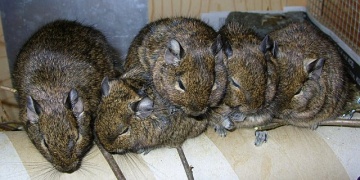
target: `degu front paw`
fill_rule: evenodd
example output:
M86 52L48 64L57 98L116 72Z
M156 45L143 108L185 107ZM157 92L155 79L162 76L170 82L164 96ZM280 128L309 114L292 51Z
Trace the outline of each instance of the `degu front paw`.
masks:
M221 123L223 127L227 130L231 131L235 129L235 125L234 125L233 121L232 121L228 118L223 118L222 123Z
M219 125L215 125L214 129L216 133L222 137L226 137L227 133L227 131L223 126Z
M255 131L255 146L259 146L263 144L264 142L266 143L268 138L267 131Z

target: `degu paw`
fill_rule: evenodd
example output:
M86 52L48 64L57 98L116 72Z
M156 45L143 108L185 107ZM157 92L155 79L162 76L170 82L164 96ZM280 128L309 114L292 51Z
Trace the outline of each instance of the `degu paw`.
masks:
M348 111L348 112L343 114L342 117L342 118L346 119L350 119L349 120L353 118L353 117L356 112L357 111L353 109L353 110Z
M221 121L223 122L221 123L223 127L227 130L231 131L235 129L235 124L234 126L233 120L232 122L229 118L225 118Z
M319 124L320 123L317 123L310 126L311 131L312 130L316 130L318 128Z
M222 137L226 137L227 133L227 131L223 126L219 125L215 125L214 129L216 133Z
M266 144L268 137L267 131L255 131L255 146L259 146L263 144L265 142Z

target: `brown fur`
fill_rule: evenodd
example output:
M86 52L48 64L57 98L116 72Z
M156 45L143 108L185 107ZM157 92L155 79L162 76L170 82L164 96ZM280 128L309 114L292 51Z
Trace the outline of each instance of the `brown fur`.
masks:
M25 44L18 55L14 72L14 78L15 86L19 94L20 118L26 124L25 128L29 137L40 152L57 170L70 173L76 170L80 167L81 159L90 148L92 144L93 135L90 125L100 99L100 87L101 79L105 76L114 76L113 60L117 60L118 56L110 46L101 32L91 27L84 26L76 22L63 20L59 20L48 24L38 30ZM72 93L69 92L73 89Z
M181 145L187 138L196 137L206 130L207 125L207 121L198 121L192 118L187 117L181 112L175 112L174 114L170 114L162 104L155 102L153 112L148 116L143 119L136 115L137 109L133 108L133 104L145 98L139 95L127 84L121 80L113 80L107 83L104 79L102 86L106 95L103 96L102 101L98 108L98 116L95 122L95 131L101 143L107 151L117 153L124 153L128 151L140 153L141 152L150 150L154 148L166 146L172 147Z
M219 117L226 121L233 120L236 127L252 127L266 122L271 119L268 112L270 109L267 103L274 97L277 82L276 75L271 59L266 60L264 52L260 48L262 41L257 37L255 33L237 23L232 22L223 26L219 31L219 32L224 39L224 51L226 55L225 64L228 76L228 84L226 94L224 98L223 103L219 108L215 109L211 118L213 122L220 118ZM218 132L222 135L223 132Z
M161 98L169 104L183 110L187 114L197 116L204 114L208 109L209 106L215 106L220 101L224 94L226 82L226 78L222 60L221 45L221 39L211 27L198 19L178 17L176 18L167 18L158 20L149 24L142 29L132 42L124 67L126 73L122 76L137 89L140 90L146 89L151 85L152 91L148 92L149 96ZM153 92L159 95L152 95Z
M270 36L278 45L278 49L274 54L277 60L280 77L280 82L278 91L278 95L274 101L275 105L279 107L278 117L283 119L292 125L304 127L313 127L322 121L339 116L345 104L348 94L348 80L344 70L344 66L341 58L334 44L318 30L309 23L293 23L286 27L271 33ZM315 69L321 70L321 73ZM319 63L323 60L323 64ZM316 63L315 67L311 67Z

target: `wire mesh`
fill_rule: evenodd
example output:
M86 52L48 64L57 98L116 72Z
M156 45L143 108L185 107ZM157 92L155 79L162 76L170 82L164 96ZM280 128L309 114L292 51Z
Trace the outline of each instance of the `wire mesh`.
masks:
M317 20L322 24L331 30L344 42L355 52L360 55L360 0L308 0L307 5L308 12Z

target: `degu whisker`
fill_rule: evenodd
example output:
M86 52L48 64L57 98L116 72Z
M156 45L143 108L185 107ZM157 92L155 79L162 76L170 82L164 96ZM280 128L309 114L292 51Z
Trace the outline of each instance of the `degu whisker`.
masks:
M105 172L105 170L100 166L96 163L88 162L83 162L81 167L80 170L82 170L92 172L89 170L95 170Z
M48 175L54 172L52 171L57 171L51 164L46 161L42 161L38 162L25 162L24 165L28 171L29 176L30 174L31 179L49 179L45 177L50 176Z
M143 155L138 154L128 153L126 155L129 161L132 162L133 166L131 166L132 169L136 169L138 172L141 169L145 169L149 168L151 171L155 171L157 175L161 175L162 177L159 179L167 179L171 178L166 175L166 172L165 172L153 165L147 162L141 157ZM144 177L146 175L141 171L141 173ZM135 174L140 174L137 172L135 172Z
M94 150L95 145L96 146L94 143L93 147L94 146L91 150L90 148L90 151L84 156L83 161L87 161L92 159L96 157L102 153L99 151Z
M54 169L56 168L51 168L53 169L49 169L48 173L46 175L45 173L44 180L47 179L55 179L53 180L57 179L61 179L61 177L63 173L62 173L58 171Z
M37 162L22 162L24 166L28 169L30 170L28 171L38 170L40 171L44 169L45 168L53 167L49 162L45 161L39 161Z
M58 171L56 170L51 166L52 167L39 167L35 169L29 170L29 174L31 179L49 179L49 176L52 176L53 173ZM37 171L34 171L35 170Z
M146 176L143 171L140 170L144 168L144 165L146 168L146 166L145 162L140 160L139 155L131 154L133 153L127 153L129 154L125 154L125 160L129 160L128 161L131 167L132 166L136 168L130 168L132 169L140 171L140 173L135 172L133 173L135 174L139 174L140 176L140 174L144 177L146 177Z
M97 175L96 173L86 166L83 166L75 172L78 174L80 174L84 177L93 177ZM101 170L100 167L99 169L95 169L97 170Z
M95 175L93 174L96 174L90 171L90 170L85 167L86 168L81 167L78 171L78 174L80 174L84 177L89 174Z
M144 169L144 165L146 168L146 166L145 162L140 160L140 158L138 154L128 153L123 156L126 158L124 158L131 170L139 171L142 176L145 177L146 177L143 171L142 170L141 172L140 169ZM135 174L139 174L140 173L139 172L132 172Z
M143 169L142 166L139 166L142 164L139 160L138 154L128 153L126 153L126 154L114 156L118 164L121 169L126 169L130 171L131 172L125 173L134 177L134 179L146 179L146 177L141 169Z

